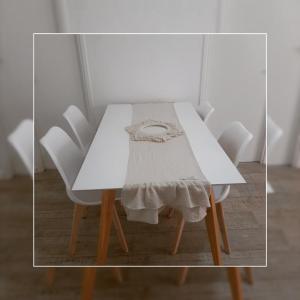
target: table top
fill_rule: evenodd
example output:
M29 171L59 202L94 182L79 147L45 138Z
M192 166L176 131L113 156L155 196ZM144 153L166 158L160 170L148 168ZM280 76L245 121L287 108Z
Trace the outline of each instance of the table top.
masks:
M132 115L132 104L113 104L107 106L106 110L95 136L75 181L73 185L73 190L121 189L125 183L129 153L129 136L124 128L131 125ZM198 164L201 170L207 179L212 185L245 183L244 179L236 167L231 161L208 128L198 115L192 104L188 102L176 102L174 106L178 118L184 130Z

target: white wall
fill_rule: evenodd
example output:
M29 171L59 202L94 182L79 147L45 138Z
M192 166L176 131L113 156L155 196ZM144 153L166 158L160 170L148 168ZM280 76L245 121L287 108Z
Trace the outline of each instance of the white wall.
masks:
M2 128L0 131L1 139L0 150L0 169L3 177L10 175L16 171L23 173L25 169L18 159L14 152L9 151L5 142L8 134L25 118L33 118L32 113L32 32L39 31L55 31L55 25L52 7L52 3L47 0L30 0L26 1L10 0L1 0L0 5L0 103L0 115ZM13 167L9 161L13 158Z
M284 134L276 146L268 156L268 163L273 164L287 164L291 163L297 137L300 132L300 19L299 15L300 9L300 1L296 0L288 0L284 1L278 0L267 1L255 0L247 0L243 1L235 0L224 1L223 8L221 26L221 31L228 32L268 32L268 112L272 118L283 130Z
M99 120L107 104L114 103L140 102L159 99L164 100L189 101L196 105L199 103L202 65L203 35L106 35L86 35L85 38L93 98L89 108ZM264 130L263 121L265 98L265 78L262 72L265 66L265 40L263 35L229 35L223 36L209 36L209 58L207 72L207 94L216 108L216 116L212 119L210 124L214 133L218 135L227 124L238 119L254 134L255 138L250 149L243 158L244 161L258 160L261 146L260 138ZM56 124L67 128L61 121L61 115L68 105L73 104L78 105L86 114L80 83L80 75L76 53L76 46L73 36L59 35L36 36L36 119L39 130L38 137L42 136L48 128Z
M35 35L35 123L37 132L36 137L39 139L46 133L49 128L56 125L62 127L68 134L72 136L72 132L67 123L62 116L67 107L72 104L78 106L86 114L85 103L83 97L78 59L78 55L74 35ZM52 167L53 165L47 155L43 155L45 167Z
M75 32L171 32L213 32L217 30L218 22L217 24L219 4L220 0L125 0L67 0L67 8L69 14L70 28Z
M209 100L215 108L215 112L209 120L208 125L215 135L219 136L224 128L233 121L241 121L254 136L243 158L244 161L259 161L265 132L265 118L266 83L265 72L266 63L265 56L265 35L242 35L212 35L207 37L208 49L208 59L206 91L204 94Z
M96 111L103 112L106 105L110 103L114 103L143 102L155 99L168 100L173 99L179 101L189 101L197 105L199 99L200 77L203 36L198 35L103 35L88 35L86 38L87 52L90 69L94 99L94 106Z

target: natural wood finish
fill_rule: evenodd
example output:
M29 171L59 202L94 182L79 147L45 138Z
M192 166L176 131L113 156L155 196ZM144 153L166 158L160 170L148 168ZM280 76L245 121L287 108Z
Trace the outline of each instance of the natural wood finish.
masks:
M109 240L111 230L111 226L112 224L115 199L115 190L106 190L103 192L102 201L100 219L99 234L98 243L97 260L97 264L101 265L106 263L107 258L107 254L108 250Z
M81 217L84 219L86 219L88 215L88 206L85 206L83 210L82 209L82 213Z
M211 250L215 266L216 265L220 265L223 263L222 262L219 239L219 227L217 217L215 202L213 189L211 187L210 192L210 196L209 198L210 206L212 206L207 209L207 215L205 219L211 248Z
M72 256L75 254L76 246L77 239L78 235L79 226L81 217L84 210L84 206L77 204L74 205L73 214L72 228L71 235L69 245L69 255Z
M49 288L53 286L53 284L55 276L55 271L56 271L55 267L49 267L48 269L47 267L46 280L47 285Z
M85 267L84 270L82 285L81 298L81 300L91 300L93 297L94 287L95 289L96 274L97 268L95 267ZM116 267L112 268L112 272L118 283L122 283L123 281L122 273L120 268Z
M252 285L253 285L254 281L254 279L252 269L251 267L244 267L245 273L246 282Z
M218 202L220 203L216 203L216 208L218 219L219 224L222 238L223 242L223 247L226 254L230 254L231 251L230 246L229 240L228 233L224 217L224 212L222 204L222 202Z
M174 214L175 210L174 208L169 208L169 210L167 214L167 218L171 218Z
M179 221L177 225L176 233L176 237L174 243L171 253L173 255L175 255L177 253L180 242L182 235L185 223L184 219L182 215L180 215Z
M116 267L114 268L112 268L112 270L113 274L116 279L118 283L123 283L123 278L122 273L120 268Z
M188 273L189 268L187 267L182 267L184 268L180 268L179 278L178 281L178 285L181 286L185 283Z
M227 268L228 276L229 280L232 294L232 299L235 300L243 300L243 296L241 280L240 271L237 267L229 267Z
M97 268L89 267L85 267L84 270L82 285L81 300L90 300L93 298L94 286L95 286L96 274Z
M128 246L123 229L120 221L118 213L116 209L115 204L113 207L113 220L115 228L116 228L116 232L122 248L127 254L128 252Z

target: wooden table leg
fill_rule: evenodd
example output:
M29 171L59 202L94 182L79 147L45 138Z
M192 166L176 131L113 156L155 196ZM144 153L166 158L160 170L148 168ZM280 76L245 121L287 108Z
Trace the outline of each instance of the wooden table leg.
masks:
M230 284L231 289L232 297L233 300L243 300L243 296L241 280L240 271L237 267L229 267L227 268L228 274L228 276Z
M187 267L182 267L181 269L180 267L180 272L178 281L178 285L180 286L184 284L186 280L188 273L189 268Z
M246 275L246 279L247 283L253 285L254 281L252 269L251 267L244 267L244 268Z
M52 287L54 281L55 273L55 267L48 267L47 270L46 279L47 285L49 288Z
M96 276L96 272L97 268L90 267L86 267L85 269L84 267L84 272L83 279L81 295L81 300L91 300L93 296L94 289Z
M116 279L118 283L122 283L123 282L123 278L121 270L119 267L116 267L112 268L112 270L113 274Z
M219 238L219 226L217 218L217 214L216 209L214 195L212 188L211 187L210 193L210 197L209 199L211 207L207 209L206 223L210 244L213 258L215 266L216 265L222 265L221 252Z
M115 190L105 190L103 193L102 199L100 219L99 234L98 242L97 257L97 264L101 265L105 264L107 257L108 248L112 222L113 218L113 211L115 203Z

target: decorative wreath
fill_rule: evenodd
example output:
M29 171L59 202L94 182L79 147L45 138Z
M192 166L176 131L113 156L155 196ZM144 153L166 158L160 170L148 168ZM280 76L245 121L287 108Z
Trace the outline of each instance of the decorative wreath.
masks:
M125 128L126 130L129 134L132 141L144 141L161 142L165 142L171 139L181 135L185 132L177 128L175 124L171 123L153 120L149 119L144 121L137 124L132 125ZM153 133L145 132L144 129L150 127L160 127L164 129L165 130L161 133Z

